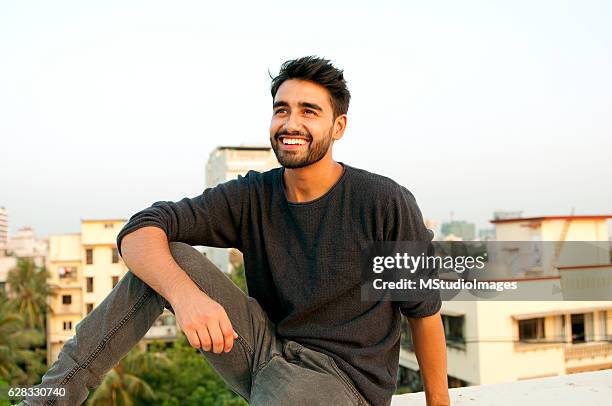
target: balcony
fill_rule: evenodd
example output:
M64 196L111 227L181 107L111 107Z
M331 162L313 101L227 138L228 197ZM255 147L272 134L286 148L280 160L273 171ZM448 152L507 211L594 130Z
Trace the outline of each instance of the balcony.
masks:
M579 344L573 345L566 347L564 353L566 361L578 360L595 358L604 357L612 357L612 343L586 343L584 344Z
M80 306L76 304L73 304L69 305L60 305L55 308L52 312L53 317L54 316L81 316L82 314L81 306Z
M609 405L612 398L612 370L602 370L604 371L591 372L507 383L458 388L450 390L451 404L455 406L510 406L521 405L525 406L538 405L572 406L577 405ZM424 392L394 396L390 406L425 406Z

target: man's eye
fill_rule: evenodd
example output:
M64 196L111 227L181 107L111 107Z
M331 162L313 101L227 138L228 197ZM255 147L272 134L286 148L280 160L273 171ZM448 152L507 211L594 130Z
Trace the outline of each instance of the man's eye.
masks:
M286 109L277 109L275 112L275 114L283 113L286 112Z
M307 109L305 111L306 114L315 114L315 112L313 110Z

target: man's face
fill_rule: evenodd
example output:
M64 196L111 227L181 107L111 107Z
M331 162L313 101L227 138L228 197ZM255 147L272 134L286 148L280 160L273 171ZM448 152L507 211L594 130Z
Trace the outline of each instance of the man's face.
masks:
M312 82L292 79L284 82L277 91L273 104L273 113L270 128L270 142L278 160L283 167L292 169L304 167L317 162L323 158L330 148L333 138L334 122L333 113L329 92L324 87Z

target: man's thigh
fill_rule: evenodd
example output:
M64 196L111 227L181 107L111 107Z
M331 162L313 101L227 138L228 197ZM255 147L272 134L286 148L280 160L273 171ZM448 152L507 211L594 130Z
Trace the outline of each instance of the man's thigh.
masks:
M211 365L232 389L246 399L250 399L253 374L263 365L267 363L274 353L278 353L278 344L275 332L275 327L256 300L246 295L220 270L205 257L192 247L183 243L171 242L170 249L173 257L178 264L201 289L224 308L234 329L238 335L230 352L217 354L210 351L199 350L204 355Z

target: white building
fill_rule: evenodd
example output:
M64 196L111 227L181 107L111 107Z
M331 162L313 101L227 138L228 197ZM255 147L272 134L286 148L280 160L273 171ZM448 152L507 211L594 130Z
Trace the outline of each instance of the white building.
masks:
M449 386L494 384L612 368L612 301L444 301L441 311L447 340ZM507 217L494 219L497 241L598 241L608 245L607 221L611 216L548 216L533 218ZM601 283L608 286L612 283L612 267L609 256L597 258L590 263L581 262L579 256L559 251L547 256L544 252L541 267L552 269L556 276L551 276L540 269L523 275L532 276L526 280L518 280L519 286L536 285L552 289L552 280L570 283L574 286ZM418 365L409 340L405 335L399 364L408 369L401 371L406 381L417 378Z
M23 227L18 230L16 235L9 236L6 248L6 254L20 258L32 258L37 266L44 266L48 248L48 240L42 239L38 239L34 231L31 227Z
M7 212L5 207L0 207L0 257L4 256L4 251L6 247L8 240L8 219Z

